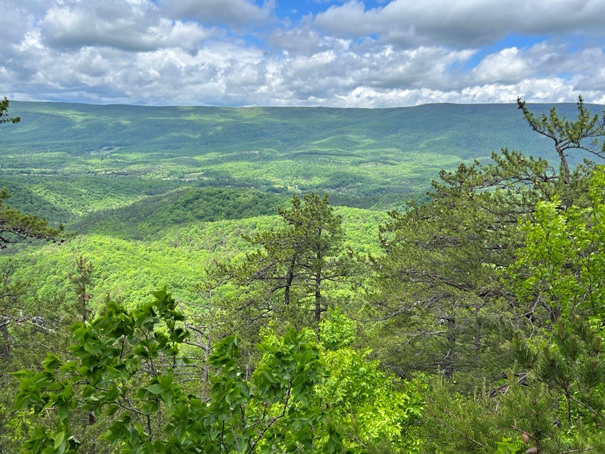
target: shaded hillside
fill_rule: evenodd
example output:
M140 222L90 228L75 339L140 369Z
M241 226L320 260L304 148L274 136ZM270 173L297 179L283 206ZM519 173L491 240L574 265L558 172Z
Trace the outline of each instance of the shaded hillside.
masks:
M207 189L199 189L190 188L170 192L162 195L149 197L117 209L104 209L84 217L69 227L81 233L92 233L116 236L127 239L152 239L155 234L172 226L179 226L196 222L213 222L223 220L235 220L275 214L278 205L287 203L287 199L276 195L248 190L211 188Z
M54 223L68 223L73 222L81 216L100 210L112 209L132 203L146 197L165 193L181 187L180 183L176 181L147 179L102 175L68 175L62 176L10 175L0 177L0 187L7 187L11 195L8 203L28 213L34 213Z

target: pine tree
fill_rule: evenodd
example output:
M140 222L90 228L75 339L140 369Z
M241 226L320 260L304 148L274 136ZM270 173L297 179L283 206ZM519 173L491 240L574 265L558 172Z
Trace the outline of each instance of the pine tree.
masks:
M603 117L590 115L580 98L578 105L578 118L572 121L559 117L554 108L549 115L534 116L519 99L519 107L530 127L553 140L555 161L559 161L559 172L545 160L528 157L517 151L504 150L493 154L490 163L461 164L454 172L442 171L429 196L429 202L423 205L413 205L404 213L392 212L390 221L381 227L381 240L386 254L375 261L376 287L373 304L387 320L384 333L390 333L394 343L381 342L388 350L383 353L402 362L397 366L403 371L413 368L442 371L450 378L454 371L468 371L471 378L481 368L486 367L493 375L506 368L506 356L500 347L513 331L534 322L526 305L519 300L510 283L502 279L501 271L516 261L517 252L525 244L525 232L518 228L520 222L534 219L538 202L556 203L562 209L570 205L587 205L588 182L595 165L588 163L571 170L567 154L573 151L583 151L601 158L605 157L604 145L605 129Z
M4 99L0 101L0 124L3 123L11 122L12 123L16 123L20 121L20 117L9 117L8 115L9 101L6 97Z
M284 323L293 323L298 326L317 325L328 306L327 291L332 284L346 279L350 273L348 256L343 253L343 235L341 225L342 221L329 204L328 197L310 193L300 197L293 195L290 208L282 208L278 210L281 222L276 229L243 236L253 249L242 261L219 265L214 275L217 282L227 282L239 289L238 294L243 295L235 304L230 300L230 307L236 311L239 319L245 313L248 320L264 320L277 319Z

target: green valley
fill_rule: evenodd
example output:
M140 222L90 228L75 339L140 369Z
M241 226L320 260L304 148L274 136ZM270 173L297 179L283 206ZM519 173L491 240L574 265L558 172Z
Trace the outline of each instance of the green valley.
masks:
M514 105L432 105L394 109L265 108L99 106L57 103L13 102L10 109L23 120L4 130L1 138L2 156L0 183L10 188L16 206L46 205L42 213L54 220L68 222L87 212L120 206L147 196L183 187L240 187L287 195L295 191L329 192L336 203L352 206L383 209L402 205L402 199L422 196L440 169L453 169L461 162L488 158L491 152L504 147L521 150L538 157L547 155L549 145L527 127ZM561 105L562 113L573 114L574 105Z
M10 102L10 116L20 116L20 122L0 126L0 184L11 194L0 199L0 365L0 452L62 453L303 453L527 453L602 452L605 420L605 288L601 283L605 268L605 121L598 106L585 106L581 100L577 105L538 106L514 105L435 105L390 109L160 107Z

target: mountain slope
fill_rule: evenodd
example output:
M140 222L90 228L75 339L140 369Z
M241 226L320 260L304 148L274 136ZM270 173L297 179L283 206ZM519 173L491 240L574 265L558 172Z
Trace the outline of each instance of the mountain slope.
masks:
M127 205L148 196L186 187L231 187L248 188L285 195L297 190L329 193L342 204L383 209L401 204L403 200L423 194L440 169L454 169L460 162L487 158L492 151L505 147L544 157L552 156L552 143L530 130L515 105L456 105L446 104L390 109L164 107L163 107L16 102L11 104L11 114L21 116L21 122L3 129L0 144L3 154L0 166L0 183L21 192L12 202L49 204L43 213L55 221L68 222L90 212ZM574 117L574 104L557 105L561 114ZM545 110L547 106L532 106L536 111Z

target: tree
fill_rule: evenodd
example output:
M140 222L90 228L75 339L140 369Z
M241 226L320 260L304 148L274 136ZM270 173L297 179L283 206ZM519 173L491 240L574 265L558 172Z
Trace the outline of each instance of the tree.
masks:
M577 120L573 122L558 116L555 107L551 108L549 115L543 114L536 116L527 108L526 103L519 98L517 100L518 108L522 110L525 119L534 131L552 140L560 163L560 170L562 178L564 184L569 185L571 181L571 173L568 153L572 150L583 151L602 159L605 158L605 142L601 142L605 134L605 111L603 116L593 115L584 105L581 95L577 102L578 115Z
M49 350L63 351L69 338L68 326L64 323L65 319L62 302L57 300L40 300L36 298L33 283L19 279L15 272L21 264L13 257L5 257L0 267L0 452L16 452L23 439L23 428L28 426L29 418L25 417L19 421L12 419L15 415L12 404L18 391L18 381L10 373L25 368L33 368L39 365Z
M81 255L77 258L75 263L76 267L76 273L70 274L69 279L74 286L76 291L76 304L77 310L80 314L84 323L87 319L90 311L89 304L90 296L89 292L92 281L92 277L94 268L92 264L88 259Z
M215 371L210 395L205 402L181 380L180 371L190 363L181 350L190 333L184 327L184 319L172 297L164 290L154 293L155 300L130 311L115 302L108 303L104 311L93 321L74 324L71 362L50 353L42 364L42 371L20 371L21 391L15 402L16 408L51 420L51 424L44 423L41 417L23 447L30 453L94 451L157 453L356 452L383 452L372 448L388 446L394 452L418 452L419 442L415 435L423 404L414 383L398 389L391 377L378 369L378 363L365 361L366 353L359 353L344 347L328 351L317 340L315 332L309 329L300 331L290 330L282 337L268 332L259 346L262 357L250 379L246 379L235 360L239 353L238 336L229 336L215 345L209 360ZM93 440L87 447L81 441L88 431L95 431L103 442ZM97 415L92 425L78 423L81 413Z
M49 344L60 345L63 337L58 321L60 314L55 306L51 312L46 309L51 302L39 305L32 310L23 304L29 289L29 285L14 278L15 260L4 261L0 267L0 360L2 364L0 375L0 415L0 451L8 449L14 434L19 432L18 425L7 423L10 412L4 404L11 398L14 391L13 380L9 373L20 368L39 363L39 355L44 353L40 346ZM36 216L25 214L18 210L7 206L5 202L10 196L5 188L0 190L0 249L6 249L9 245L29 239L39 239L49 241L58 241L62 234L62 226L55 228L48 225L47 221ZM20 122L19 117L9 117L8 112L9 102L5 97L0 103L0 124Z
M517 260L505 271L513 277L508 282L527 312L523 315L531 320L530 329L517 331L511 342L516 364L493 385L485 385L465 397L453 397L451 384L444 381L433 381L426 397L425 423L431 430L432 447L448 452L493 452L497 443L500 453L523 452L529 447L540 452L603 452L605 448L602 432L605 422L605 344L603 340L603 305L605 296L601 283L605 265L605 168L597 167L590 181L588 197L591 205L583 207L573 206L565 208L557 201L539 202L532 220L527 220L521 227L526 232L524 248L519 248Z
M4 99L0 101L0 124L3 123L11 122L12 123L16 123L20 121L20 117L9 117L8 115L9 101L6 97Z
M0 249L5 249L8 245L29 239L39 239L47 241L57 241L63 232L63 225L56 228L49 226L47 221L36 216L22 213L20 210L7 206L4 202L10 197L6 188L0 189Z
M468 371L471 378L476 375L477 367L495 366L489 374L496 376L507 366L503 358L513 359L502 347L516 329L531 328L531 315L517 297L512 285L501 272L516 260L517 251L524 246L526 232L518 228L519 223L534 219L539 201L554 203L562 208L575 204L579 206L587 204L588 183L594 164L588 163L571 170L567 156L570 150L583 150L604 158L602 139L605 135L602 117L590 116L581 99L578 103L578 117L574 122L559 117L554 108L549 116L534 116L520 99L518 103L528 124L537 132L553 139L556 157L560 162L560 173L551 167L546 160L526 157L521 152L504 149L499 153L493 153L491 163L462 164L453 172L441 171L440 180L434 182L429 202L422 205L412 204L405 213L392 212L390 221L382 226L380 233L385 255L375 260L376 278L373 305L386 320L384 333L392 333L393 344L383 341L388 356L410 359L398 366L404 372L416 367L426 370L440 369L450 378L454 371ZM414 355L405 355L410 348L418 348Z
M590 203L586 207L572 206L563 210L559 201L538 203L534 218L525 222L522 227L526 235L526 246L519 250L517 260L508 270L514 281L519 304L526 308L526 313L539 328L553 326L561 317L564 323L577 316L599 323L603 320L603 312L605 308L605 290L599 284L599 279L605 272L605 198L602 191L605 186L605 172L603 167L598 167L593 174L588 185L587 197Z
M414 370L440 371L450 378L458 371L457 381L472 387L475 379L485 374L495 374L508 356L501 347L503 339L511 334L513 316L508 305L509 297L496 270L510 263L516 241L506 223L499 223L496 215L482 207L492 205L492 193L476 193L463 184L449 187L447 196L443 191L435 194L430 204L412 205L406 213L390 212L391 220L379 229L385 255L374 259L375 275L370 285L372 289L370 301L378 316L385 319L383 331L378 335L384 361L405 375ZM470 383L461 377L460 373L465 373Z
M297 273L310 291L313 301L314 322L319 323L321 316L327 309L323 292L326 282L333 281L348 276L348 270L346 265L335 258L341 251L343 236L341 225L342 219L333 213L333 209L329 204L327 194L322 198L315 194L303 195L304 206L300 198L293 196L291 210L279 210L280 215L288 225L292 226L295 235L299 237L295 242L302 246L295 260L291 261L292 267L288 269L287 281L293 284L296 273L296 266L301 270Z
M63 227L55 228L49 227L47 221L36 216L25 214L16 209L7 206L5 202L10 196L5 187L0 192L0 249L6 248L9 244L21 241L30 238L49 240L54 240L58 238L62 232ZM9 101L5 98L0 103L0 124L9 122L16 123L20 121L20 117L9 117L8 114Z
M283 322L299 323L303 326L309 324L309 314L316 326L329 305L325 294L331 284L342 282L350 275L350 261L343 251L343 237L340 218L329 204L327 195L323 197L312 193L304 195L302 199L293 194L291 208L278 210L281 222L279 228L250 235L245 235L244 239L255 249L242 260L218 265L213 278L221 286L230 285L235 287L227 297L227 305L237 311L238 319L246 312L245 318L251 321L268 320L276 317Z

